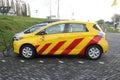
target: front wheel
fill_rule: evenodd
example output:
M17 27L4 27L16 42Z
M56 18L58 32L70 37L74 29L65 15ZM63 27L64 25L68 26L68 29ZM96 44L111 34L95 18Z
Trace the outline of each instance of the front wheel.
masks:
M21 56L27 59L29 59L35 57L36 53L36 52L33 46L29 45L25 45L21 48L20 52Z
M86 55L88 59L96 60L100 58L102 54L102 49L97 45L92 45L88 47L86 51Z

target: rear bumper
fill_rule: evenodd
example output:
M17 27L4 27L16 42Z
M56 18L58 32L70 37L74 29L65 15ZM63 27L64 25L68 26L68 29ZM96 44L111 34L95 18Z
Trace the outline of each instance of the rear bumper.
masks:
M98 44L102 47L103 51L104 54L108 52L109 47L108 46L108 42L103 38Z

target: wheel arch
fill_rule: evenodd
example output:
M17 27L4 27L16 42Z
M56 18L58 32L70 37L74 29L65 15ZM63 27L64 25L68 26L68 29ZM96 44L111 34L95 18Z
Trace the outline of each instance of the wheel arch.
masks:
M23 46L28 45L32 46L34 49L36 53L37 53L36 49L33 45L29 43L26 43L24 44L20 47L19 52L20 53Z
M86 55L86 52L89 47L93 45L96 45L100 47L102 51L103 54L103 50L102 46L101 46L98 44L93 43L95 44L90 44L83 48L83 49L80 53L80 55Z
M102 51L103 54L103 50L102 46L101 46L98 44L91 44L87 46L85 50L85 54L88 47L89 48L91 46L95 45L100 47Z

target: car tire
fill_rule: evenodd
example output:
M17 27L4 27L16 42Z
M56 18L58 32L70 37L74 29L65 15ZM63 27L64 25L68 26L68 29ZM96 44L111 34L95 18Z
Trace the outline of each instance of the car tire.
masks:
M100 47L97 45L92 45L88 47L86 51L86 56L87 58L92 60L96 60L100 58L102 54L102 50L101 47Z
M22 47L20 51L21 56L27 59L30 59L35 57L36 53L36 52L33 46L29 45L26 45L22 46Z

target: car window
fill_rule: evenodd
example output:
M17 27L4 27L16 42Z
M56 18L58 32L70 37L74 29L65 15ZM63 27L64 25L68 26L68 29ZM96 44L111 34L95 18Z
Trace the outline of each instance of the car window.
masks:
M67 24L62 24L56 25L49 27L46 29L45 30L46 35L47 34L51 34L62 33L77 32L87 32L86 25L84 24L73 24L65 23Z
M64 24L58 24L60 25L55 25L50 27L46 29L46 32L47 34L51 34L62 33L64 29Z
M86 25L84 24L70 24L71 28L71 32L86 32L87 30Z
M96 24L92 27L97 30L101 31L103 30L99 27L100 26Z
M25 34L34 32L38 30L44 26L48 25L46 24L37 24L29 28L24 31Z

